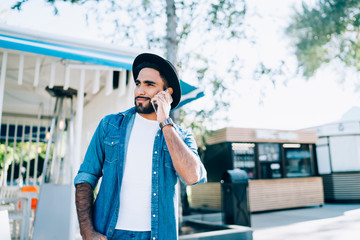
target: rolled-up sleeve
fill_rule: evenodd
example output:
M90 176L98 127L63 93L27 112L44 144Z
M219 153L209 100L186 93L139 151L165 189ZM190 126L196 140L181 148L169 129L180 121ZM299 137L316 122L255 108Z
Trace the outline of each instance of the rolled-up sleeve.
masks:
M98 177L91 174L85 172L81 172L79 171L75 178L74 183L76 187L77 184L84 183L89 183L92 187L94 190L96 186L99 178Z
M102 175L102 169L104 157L104 127L105 122L103 118L99 124L94 134L86 152L84 160L80 167L79 171L74 180L74 185L82 183L88 183L95 189L96 186L99 179Z

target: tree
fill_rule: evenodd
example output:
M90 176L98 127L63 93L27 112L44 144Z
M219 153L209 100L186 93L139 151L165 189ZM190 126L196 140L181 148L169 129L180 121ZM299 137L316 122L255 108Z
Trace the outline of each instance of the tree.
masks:
M87 21L93 26L97 26L105 39L111 39L111 43L150 49L160 53L172 62L179 70L184 80L203 89L206 93L207 103L202 109L193 109L186 107L180 111L180 118L187 126L191 126L195 134L202 135L217 122L224 122L225 113L229 106L229 99L223 96L229 96L229 92L234 91L231 87L231 81L237 79L241 63L237 51L228 47L225 51L229 51L229 59L221 60L227 63L228 69L219 69L217 62L217 53L213 47L216 43L226 46L229 42L233 44L238 41L245 38L245 28L243 24L246 13L246 7L245 0L229 0L211 1L201 0L197 1L183 0L153 0L131 1L127 0L121 1L110 0L104 1L92 0L43 0L54 6L54 13L59 14L57 4L64 1L83 5L88 8ZM13 5L13 9L21 10L22 6L32 1L22 0Z
M334 60L338 60L347 66L360 72L360 9L360 0L318 0L315 6L309 6L303 2L301 10L295 10L293 20L287 28L287 33L293 40L295 47L295 51L298 61L298 67L302 70L305 77L309 77L313 75L320 66L324 63L328 63Z

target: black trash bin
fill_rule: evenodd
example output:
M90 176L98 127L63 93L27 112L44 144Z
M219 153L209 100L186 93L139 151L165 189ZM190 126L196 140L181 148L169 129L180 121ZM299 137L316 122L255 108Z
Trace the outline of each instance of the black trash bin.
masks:
M239 169L233 170L228 170L224 173L221 181L222 191L222 202L223 216L223 220L225 224L232 224L251 227L251 222L248 197L248 176L246 172Z

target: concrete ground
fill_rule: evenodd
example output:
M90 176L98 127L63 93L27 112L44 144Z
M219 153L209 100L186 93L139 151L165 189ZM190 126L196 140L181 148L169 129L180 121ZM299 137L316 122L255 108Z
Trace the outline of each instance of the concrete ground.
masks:
M253 240L360 240L360 204L326 204L321 207L310 207L295 209L257 213L251 214L251 220L253 232ZM222 224L222 213L210 213L208 214L197 214L188 216L184 216L184 220L191 219L206 221L218 224ZM76 238L78 240L82 239L78 231Z
M253 231L254 230L253 236L254 240L278 240L282 239L301 240L360 240L360 204L326 204L322 207L314 207L282 211L278 211L267 213L252 214Z
M253 240L308 240L360 240L360 204L326 204L321 207L310 207L295 209L258 213L251 214L251 218L253 233ZM222 222L222 217L221 213L213 213L211 214L200 214L183 217L186 219L196 219L221 224Z

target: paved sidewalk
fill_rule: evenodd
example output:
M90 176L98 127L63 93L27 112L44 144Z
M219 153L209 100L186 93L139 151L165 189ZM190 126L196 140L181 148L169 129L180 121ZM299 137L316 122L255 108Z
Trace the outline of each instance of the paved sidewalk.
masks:
M309 207L296 209L284 210L260 213L255 213L251 215L251 220L253 232L253 240L360 240L360 204L326 204L322 207ZM218 224L222 224L222 213L212 213L210 214L199 214L188 216L184 216L184 220L190 219L206 221ZM78 232L76 239L79 240L82 238Z
M360 204L326 204L321 207L310 207L295 209L258 213L251 214L251 218L253 233L253 239L256 240L326 240L360 240ZM214 213L212 214L201 214L183 217L186 219L195 219L220 224L222 223L222 217L221 213Z
M285 239L298 240L302 239L311 240L360 240L360 204L326 204L322 207L313 207L265 213L252 214L253 236L254 240L280 240Z

